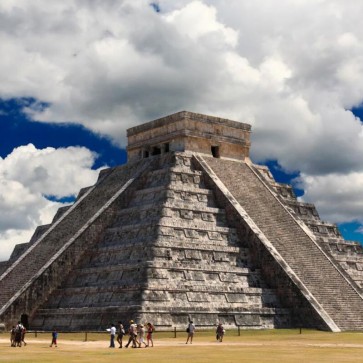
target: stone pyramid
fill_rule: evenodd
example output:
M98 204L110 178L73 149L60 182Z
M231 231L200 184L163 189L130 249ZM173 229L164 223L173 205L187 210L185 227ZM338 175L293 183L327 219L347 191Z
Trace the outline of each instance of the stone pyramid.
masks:
M251 125L189 112L180 112L128 130L128 164L103 170L94 186L81 190L74 204L59 210L50 225L38 227L29 243L17 246L9 261L0 265L0 321L8 326L20 318L32 329L87 330L101 330L112 321L133 319L142 322L151 321L160 329L184 328L190 318L200 327L212 327L221 322L230 327L255 328L308 327L334 331L363 329L362 271L363 267L363 251L358 243L343 240L336 226L321 221L313 205L298 202L290 186L276 183L267 168L252 164L249 158Z

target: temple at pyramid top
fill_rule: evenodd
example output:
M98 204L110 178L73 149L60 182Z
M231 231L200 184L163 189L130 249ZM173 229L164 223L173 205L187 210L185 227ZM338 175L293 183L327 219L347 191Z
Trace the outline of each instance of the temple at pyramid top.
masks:
M190 151L220 157L243 160L249 157L251 125L217 117L184 111L182 111L129 129L127 130L128 144L127 150L129 163L135 161L154 155L162 154L171 151Z

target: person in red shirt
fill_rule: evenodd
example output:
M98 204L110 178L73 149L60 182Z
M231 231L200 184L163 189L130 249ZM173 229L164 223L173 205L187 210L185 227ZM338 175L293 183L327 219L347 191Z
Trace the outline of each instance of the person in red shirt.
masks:
M153 346L153 338L152 336L155 329L153 325L149 322L148 324L147 322L147 347L151 346L150 345L150 343L152 348Z

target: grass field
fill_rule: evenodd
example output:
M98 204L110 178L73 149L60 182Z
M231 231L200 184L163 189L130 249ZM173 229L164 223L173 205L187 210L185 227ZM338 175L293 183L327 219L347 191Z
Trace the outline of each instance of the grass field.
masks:
M333 333L303 330L301 335L297 330L271 330L267 331L241 331L239 337L236 331L228 331L222 344L216 341L213 332L196 332L193 345L185 344L185 334L179 332L176 339L172 333L156 332L154 338L155 344L154 348L128 349L108 349L109 338L107 334L97 333L87 334L87 342L84 334L59 333L58 348L49 348L51 337L50 333L44 334L38 334L36 338L32 332L26 336L27 347L16 348L10 347L8 334L0 334L0 362L80 362L135 362L139 363L150 362L166 363L175 362L219 362L223 363L234 362L281 362L310 362L328 363L363 362L363 333Z

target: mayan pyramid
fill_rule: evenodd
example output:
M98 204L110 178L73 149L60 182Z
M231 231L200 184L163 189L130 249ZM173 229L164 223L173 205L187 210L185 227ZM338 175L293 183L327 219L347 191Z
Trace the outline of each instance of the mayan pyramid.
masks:
M277 183L267 168L253 164L249 158L251 126L247 124L189 112L180 112L128 130L128 164L103 170L94 186L82 189L73 205L59 209L51 224L38 227L29 243L17 245L9 261L0 264L0 321L9 326L20 318L32 329L87 330L101 330L112 321L133 319L142 322L151 321L160 329L184 328L189 319L193 319L198 327L210 328L220 321L230 327L255 328L307 327L335 331L363 329L363 250L357 242L344 241L336 226L322 221L313 205L300 202L296 199L291 186Z

